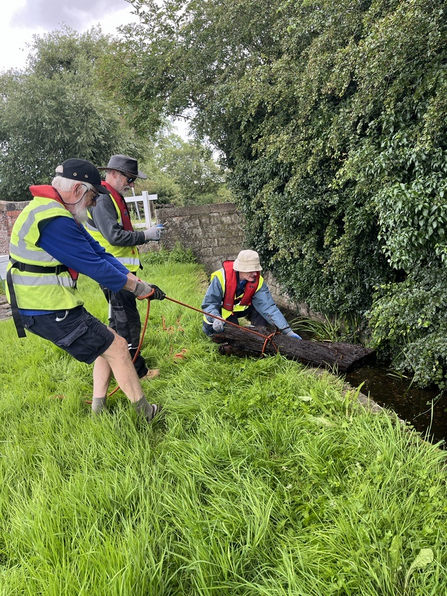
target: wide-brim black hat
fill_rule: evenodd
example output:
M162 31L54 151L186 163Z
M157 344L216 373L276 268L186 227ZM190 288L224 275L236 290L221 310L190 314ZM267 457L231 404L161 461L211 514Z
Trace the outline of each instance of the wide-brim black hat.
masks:
M86 160L77 158L69 158L62 163L56 170L56 176L59 176L70 179L91 184L99 194L108 194L109 191L103 186L100 174L97 168L90 162Z
M116 170L130 177L140 178L143 179L147 179L147 175L142 172L138 170L138 164L137 160L131 157L123 155L113 155L110 159L107 166L101 166L96 169L101 170Z

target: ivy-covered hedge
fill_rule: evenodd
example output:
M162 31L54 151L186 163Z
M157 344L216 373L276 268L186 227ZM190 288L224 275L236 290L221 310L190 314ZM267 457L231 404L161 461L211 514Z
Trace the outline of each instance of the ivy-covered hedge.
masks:
M228 3L200 0L173 0L155 3L150 0L133 0L142 22L127 31L127 41L116 50L115 64L120 63L120 91L134 108L135 120L147 126L161 109L173 115L189 110L196 134L207 137L220 150L231 173L231 185L247 221L247 244L259 251L264 262L293 297L328 315L363 315L370 321L374 344L402 370L413 372L421 384L446 382L444 332L441 297L447 294L444 270L446 256L447 104L447 8L445 0L241 0Z

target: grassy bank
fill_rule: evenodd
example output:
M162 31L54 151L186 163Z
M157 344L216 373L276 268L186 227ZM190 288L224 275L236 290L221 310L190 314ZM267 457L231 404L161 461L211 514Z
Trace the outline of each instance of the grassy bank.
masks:
M167 301L153 302L143 352L152 367L160 367L162 376L144 385L149 398L166 406L165 423L147 427L138 421L121 391L110 397L109 414L92 420L86 400L91 397L91 367L78 363L40 338L16 339L12 321L0 321L0 595L91 596L220 596L437 595L447 593L446 546L447 491L444 452L404 429L393 417L368 413L357 405L355 392L343 395L343 381L329 374L317 375L298 364L277 357L260 360L223 357L201 331L201 314ZM207 283L202 269L193 263L163 262L156 254L145 256L144 278L159 285L169 296L198 308ZM82 277L79 285L88 309L104 320L107 306L95 284ZM144 317L146 303L139 305Z

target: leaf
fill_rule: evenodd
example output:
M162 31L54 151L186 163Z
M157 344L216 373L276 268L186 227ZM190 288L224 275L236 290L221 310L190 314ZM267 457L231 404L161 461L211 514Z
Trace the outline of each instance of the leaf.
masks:
M405 590L407 586L411 575L415 569L419 569L424 568L428 565L433 562L434 558L433 552L431 548L424 548L426 549L421 549L419 553L416 558L411 565L406 575L405 582Z
M389 550L392 563L393 567L397 567L399 561L402 544L402 540L401 536L394 536L391 543Z
M316 417L315 416L311 416L309 417L311 421L322 426L331 427L335 426L335 424L331 421L324 417L320 416Z

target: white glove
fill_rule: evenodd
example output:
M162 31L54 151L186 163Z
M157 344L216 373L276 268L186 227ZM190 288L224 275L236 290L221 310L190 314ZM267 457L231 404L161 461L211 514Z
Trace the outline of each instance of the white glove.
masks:
M158 224L156 225L151 227L145 230L144 233L145 240L146 242L151 241L159 241L161 236L161 232L164 230L164 226L162 224Z
M214 319L213 322L213 328L214 332L222 332L224 328L225 324L224 321L222 321L218 319Z

